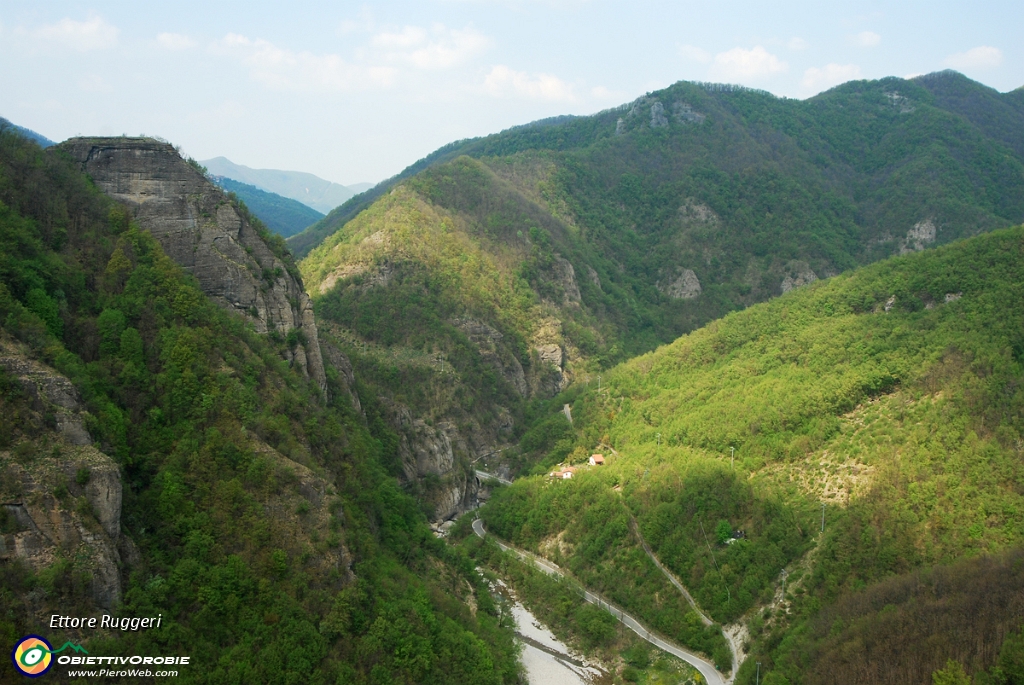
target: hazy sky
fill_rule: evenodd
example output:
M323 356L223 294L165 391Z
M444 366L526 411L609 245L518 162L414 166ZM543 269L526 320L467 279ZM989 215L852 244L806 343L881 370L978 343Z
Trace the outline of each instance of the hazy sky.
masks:
M621 104L680 80L709 80L756 86L787 97L805 98L849 79L914 75L952 67L1002 92L1024 86L1024 2L812 2L532 0L422 0L369 4L350 2L228 2L178 0L174 3L101 0L86 2L0 0L0 115L58 141L74 135L150 134L165 137L199 160L222 155L247 166L308 171L341 184L382 180L446 143L561 113L587 114Z

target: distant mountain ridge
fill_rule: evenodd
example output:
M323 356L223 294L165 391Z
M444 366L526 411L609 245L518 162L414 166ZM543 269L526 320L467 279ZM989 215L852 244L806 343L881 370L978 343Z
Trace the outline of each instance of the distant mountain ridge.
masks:
M24 137L35 142L44 148L51 147L57 143L36 132L24 127L17 125L3 117L0 117L0 127L9 126L13 127L16 131Z
M453 143L338 209L288 241L321 320L330 323L363 382L422 420L449 424L452 445L464 436L469 460L502 448L532 430L531 403L597 376L610 366L653 349L725 315L855 267L1024 222L1024 103L949 71L913 80L854 81L805 101L778 98L766 92L715 84L681 83L596 115L529 124L481 139Z
M325 214L374 184L362 183L349 187L326 180L309 173L303 172L272 169L255 169L234 163L224 157L218 157L201 161L211 174L228 178L294 200Z
M210 176L211 180L225 190L235 194L242 202L274 232L286 238L299 232L322 218L324 214L298 201L222 176Z

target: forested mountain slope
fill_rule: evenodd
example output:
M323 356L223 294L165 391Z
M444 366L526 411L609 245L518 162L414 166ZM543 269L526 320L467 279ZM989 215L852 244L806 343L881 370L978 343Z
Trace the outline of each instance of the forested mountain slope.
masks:
M959 210L994 215L998 224L1021 209L1018 201L996 189L1017 187L1024 148L1024 89L1002 94L948 70L908 80L895 78L850 82L802 102L739 87L681 82L618 108L587 117L559 117L513 128L484 138L452 143L413 165L399 175L335 210L316 226L288 242L300 258L401 180L463 154L478 158L506 157L529 152L547 152L562 171L551 189L566 192L601 219L632 228L645 237L665 223L690 195L714 208L729 227L730 219L766 225L760 230L778 233L792 209L779 204L784 182L795 182L815 199L836 201L814 209L827 222L853 231L857 245L837 243L840 252L857 255L859 251L899 247L908 230L924 217L934 219L938 243L954 239L961 229L943 223L956 220ZM821 268L842 266L831 249L812 255ZM757 179L762 183L737 196L736 189L707 187ZM822 225L796 226L788 230L821 232ZM842 236L819 235L828 248ZM999 179L1001 165L1009 163L1010 178ZM639 202L638 191L656 202ZM600 194L580 194L590 186Z
M655 615L661 602L644 582L646 561L629 526L630 516L662 562L676 573L715 620L748 625L752 653L736 682L753 682L758 661L764 683L844 683L925 682L952 657L985 682L1018 682L994 671L1006 641L1005 672L1020 655L1023 600L1020 557L1024 539L1024 336L1024 226L869 265L738 312L605 373L601 388L577 386L564 393L523 440L540 458L533 475L497 492L481 513L490 531L552 558L613 599ZM567 482L546 476L556 464L576 464L580 470ZM584 466L594 452L604 453L606 467ZM573 424L558 410L564 401L571 406Z
M24 137L35 142L44 148L56 145L53 141L38 133L29 129L17 125L0 116L0 126L9 126Z
M378 423L368 426L352 406L342 373L328 362L325 393L296 360L297 347L314 341L259 331L260 322L277 326L286 312L230 312L230 302L210 300L199 281L171 260L154 237L131 219L133 211L103 195L60 147L45 151L5 128L0 131L0 612L0 636L9 645L25 634L44 634L57 646L67 639L83 643L91 655L190 655L191 665L179 669L179 681L193 683L516 682L518 669L510 631L499 628L491 597L468 561L433 537L419 503L399 487L395 435ZM58 630L49 627L49 614L96 616L109 612L128 617L163 616L159 631ZM258 245L230 203L216 201L210 211L234 226L252 258L275 260L274 245ZM135 153L154 152L152 141L135 141ZM0 680L19 678L5 661Z
M300 265L321 317L337 324L366 381L422 416L454 422L468 439L471 456L493 451L516 435L527 419L526 400L547 397L573 381L596 376L602 368L658 346L727 313L882 257L915 251L1024 220L1024 103L1016 93L999 94L952 71L917 78L851 82L805 101L781 99L764 92L709 84L680 83L592 117L562 117L447 146L288 241L293 250L310 251ZM449 359L450 377L441 376L442 357Z
M227 191L233 193L257 216L273 231L285 238L300 232L323 217L322 213L295 200L262 190L255 186L239 182L223 176L213 176L212 180Z

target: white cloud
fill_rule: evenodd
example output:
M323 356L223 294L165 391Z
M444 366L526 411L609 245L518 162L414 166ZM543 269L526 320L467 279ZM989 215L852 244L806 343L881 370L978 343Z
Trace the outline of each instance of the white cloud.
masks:
M821 68L814 67L806 70L802 82L805 89L815 92L819 92L844 82L860 78L861 71L858 65L840 65L833 62Z
M498 65L493 67L484 80L484 90L492 96L501 98L514 97L536 100L543 100L569 102L577 100L571 86L555 76L543 73L531 75L524 72L515 71L504 65Z
M335 54L317 55L307 51L296 52L281 48L263 39L253 39L237 34L229 34L214 46L214 50L233 56L249 68L252 79L276 90L319 92L333 92L386 87L390 86L396 78L397 70L391 67L356 65Z
M426 30L420 27L406 26L399 32L386 32L380 33L374 36L372 41L375 46L386 49L409 49L420 45L424 43L427 37Z
M850 37L851 44L862 48L874 47L880 44L881 40L881 36L879 34L869 31L864 31L862 32Z
M471 28L460 30L447 28L440 24L436 24L428 31L422 27L407 26L396 32L381 32L372 37L371 44L382 51L386 60L409 64L418 69L440 69L453 66L483 51L490 42L487 37Z
M97 15L85 21L76 21L69 18L62 19L56 23L42 26L31 33L35 38L80 51L111 48L116 44L119 30Z
M711 62L712 57L710 53L698 47L690 45L683 45L678 47L680 54L685 58L699 63L706 64Z
M809 43L802 38L798 37L794 37L788 41L787 46L790 50L798 51L807 49L809 47Z
M160 46L168 50L177 51L188 49L193 47L197 44L190 37L180 34L163 32L157 35L157 41Z
M1002 51L997 48L989 46L979 46L964 52L951 55L945 60L945 64L951 67L958 69L987 68L999 66L1002 63L1003 57Z
M716 54L710 72L712 78L735 81L753 80L783 72L788 69L788 65L766 50L761 46L756 46L749 50L738 47L728 51Z
M622 98L623 94L617 91L613 91L604 86L598 86L591 88L590 93L593 98L601 101L614 100L618 100Z

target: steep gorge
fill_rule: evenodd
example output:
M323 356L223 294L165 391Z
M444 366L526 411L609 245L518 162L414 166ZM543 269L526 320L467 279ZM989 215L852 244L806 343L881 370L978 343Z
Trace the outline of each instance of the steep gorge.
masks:
M250 321L257 332L282 338L288 343L281 353L326 393L325 357L355 409L361 411L352 366L345 354L330 342L321 347L321 335L300 274L280 240L268 233L247 211L178 154L172 145L152 138L76 138L63 142L59 148L69 153L104 193L128 207L134 220L157 239L168 255L196 278L204 293L223 308ZM421 491L434 520L442 521L475 505L476 479L467 465L468 459L455 456L469 454L453 425L430 428L399 404L384 414L391 428L397 433L402 480Z

